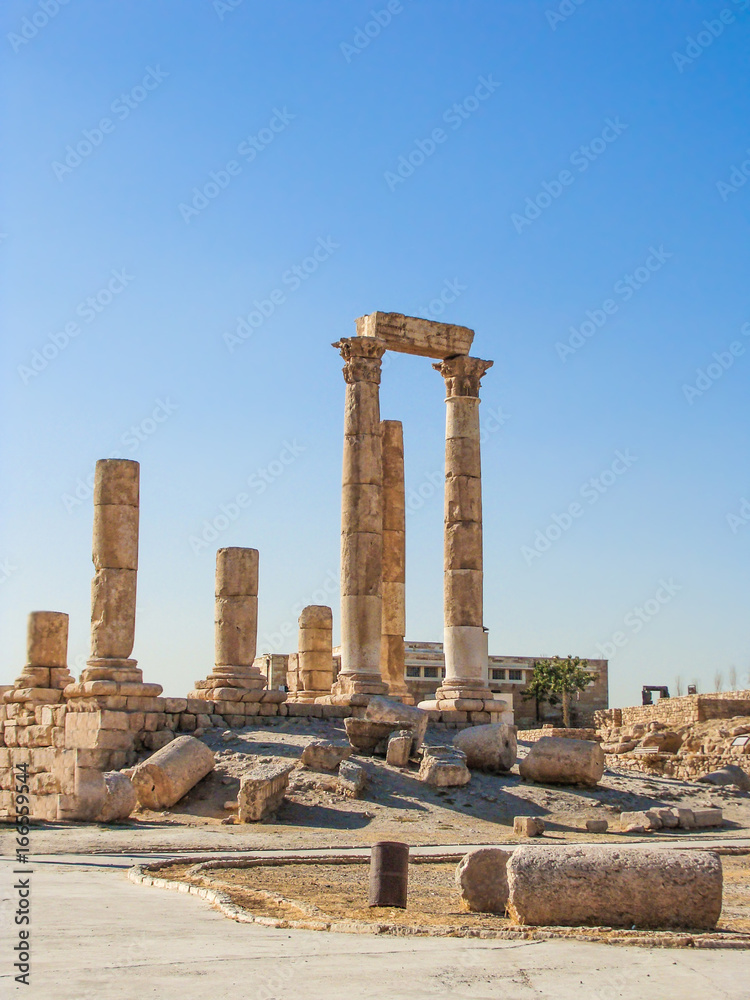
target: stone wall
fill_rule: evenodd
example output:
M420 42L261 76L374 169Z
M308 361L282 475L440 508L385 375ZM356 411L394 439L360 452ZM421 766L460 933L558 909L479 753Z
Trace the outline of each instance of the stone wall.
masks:
M661 722L673 729L708 720L750 715L750 691L734 691L715 694L701 694L662 699L649 706L636 706L619 709L610 709L594 712L594 721L596 728L609 728L617 726L630 726L638 723Z

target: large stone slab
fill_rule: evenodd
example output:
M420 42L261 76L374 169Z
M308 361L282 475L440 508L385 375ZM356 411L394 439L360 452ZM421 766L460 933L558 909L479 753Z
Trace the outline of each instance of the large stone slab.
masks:
M455 747L466 754L468 768L491 772L509 772L516 762L517 750L516 726L499 724L476 726L460 731L453 741Z
M307 766L316 770L335 771L341 762L350 756L353 747L349 742L341 740L321 740L312 740L304 749L301 756L302 762Z
M458 865L455 878L460 892L463 908L472 912L504 913L508 900L508 886L506 868L511 853L498 848L486 847L473 850L466 854Z
M387 349L398 352L439 359L468 354L474 338L474 331L469 328L427 320L396 313L378 312L357 318L356 323L357 335L361 337L372 337L384 341Z
M720 857L715 852L682 850L670 848L565 845L552 847L540 846L517 848L508 862L509 913L517 923L529 925L634 927L648 929L682 929L709 930L714 928L720 916L722 903L722 871Z
M365 754L373 754L380 744L383 744L383 751L385 755L386 742L391 733L402 728L398 722L375 722L368 719L360 719L351 717L344 720L345 729L349 742L354 749Z
M257 763L241 777L238 798L238 818L240 823L257 822L276 812L282 803L289 783L289 773L296 767L296 761L285 758L269 758Z
M97 819L102 822L114 822L127 819L136 807L137 803L137 797L135 789L131 781L126 775L119 772L108 772L103 775L106 788L106 796Z
M596 742L552 737L543 737L534 744L526 757L519 765L519 772L522 778L544 784L560 784L592 786L597 785L603 774L605 761L604 753Z

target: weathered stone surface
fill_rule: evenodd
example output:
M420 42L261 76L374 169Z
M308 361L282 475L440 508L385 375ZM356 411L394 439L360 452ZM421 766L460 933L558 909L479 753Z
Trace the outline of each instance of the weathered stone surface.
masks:
M722 897L722 872L720 857L712 852L687 851L669 848L564 845L517 848L508 862L509 913L517 923L531 925L598 926L674 929L682 928L709 930L715 927L721 911Z
M649 832L661 828L661 821L657 815L653 810L639 811L625 811L620 814L620 832L627 833L640 833Z
M506 865L512 853L496 848L486 847L473 850L466 854L458 865L455 876L464 909L472 912L504 913L508 900L508 887Z
M605 763L604 754L598 744L593 742L553 737L543 737L534 744L526 757L519 765L519 772L523 779L546 784L562 784L595 786L602 777Z
M341 762L350 756L352 749L351 743L340 740L314 740L305 747L301 756L302 762L307 766L316 770L335 771Z
M703 828L721 826L723 823L723 813L721 808L717 807L709 807L701 809L693 809L694 824L695 828Z
M586 828L588 833L601 834L607 832L609 825L607 819L590 819L586 821Z
M433 358L446 358L458 354L467 355L473 341L474 331L464 327L427 320L396 313L376 312L357 318L356 327L359 336L377 338L383 341L388 349L399 352Z
M139 463L133 460L117 459L101 459L96 462L93 501L94 505L109 504L139 506Z
M67 663L68 632L69 616L60 612L38 611L29 614L27 629L27 659L30 666L46 668L64 668ZM37 685L50 688L55 686L50 683ZM23 687L27 685L17 685Z
M346 718L344 722L347 737L352 747L361 753L372 754L380 744L387 740L391 733L401 727L397 721L388 722L372 721L368 719Z
M737 765L729 764L716 771L707 774L697 779L700 783L701 782L718 786L724 786L732 784L744 791L750 791L750 775Z
M194 785L208 774L214 767L214 753L199 739L186 735L175 739L134 768L132 780L140 805L150 809L161 809L168 808L177 803Z
M386 758L387 763L393 766L401 768L407 767L411 754L414 742L413 733L409 730L397 730L392 733L388 739Z
M289 773L296 767L296 761L285 758L268 758L257 763L241 777L238 798L238 819L240 823L257 822L276 812L282 803L289 783Z
M238 547L225 547L218 550L216 556L215 587L215 597L220 598L243 596L258 596L259 564L259 553L257 549Z
M476 726L460 731L453 741L455 747L466 754L468 768L491 772L509 772L516 762L517 750L516 727L500 724Z
M631 741L623 741L612 743L602 743L601 746L602 751L606 754L623 754L631 751L636 747L637 742L633 740Z
M396 700L384 697L374 697L368 703L365 714L366 720L379 723L393 723L397 729L408 729L414 734L414 751L421 747L427 727L428 721L427 713L416 707L404 704Z
M103 775L106 788L106 797L97 818L101 822L107 823L127 819L136 807L137 803L137 797L135 789L130 779L120 772L110 772Z
M466 756L454 747L430 747L424 749L418 779L433 786L442 787L461 786L470 782L471 774L466 764Z
M136 571L128 569L98 569L93 576L91 586L91 653L93 658L129 658L133 648L135 628L136 584Z
M349 760L345 760L340 764L338 774L338 791L347 797L356 798L360 797L366 786L367 782L367 773L362 766Z
M514 818L514 834L518 836L531 837L541 836L544 832L545 828L544 822L540 817L518 816Z

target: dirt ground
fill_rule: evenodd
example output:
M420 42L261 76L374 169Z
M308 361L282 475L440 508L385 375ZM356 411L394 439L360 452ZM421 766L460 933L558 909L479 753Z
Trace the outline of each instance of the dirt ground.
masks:
M520 928L503 915L466 912L462 906L455 880L456 860L414 858L409 866L408 908L371 908L367 906L369 866L363 861L266 863L234 864L229 867L172 863L162 866L155 873L160 877L222 892L234 903L255 916L283 921L322 920L332 929L346 929L351 922L365 923L377 932L455 935L486 932L520 932ZM723 849L724 895L723 912L715 933L694 935L713 940L729 935L735 945L743 941L746 948L750 944L750 850ZM684 944L684 932L640 932L630 935L639 939L644 935L663 946ZM622 937L624 932L601 928L582 930L586 940ZM576 936L576 929L558 929L561 936Z
M125 824L42 824L34 830L34 854L50 854L82 851L124 853L268 849L302 849L367 846L380 839L395 839L416 845L517 843L511 829L514 815L539 815L546 821L545 841L591 840L584 827L587 818L606 818L616 830L619 812L662 806L722 806L726 822L722 828L695 833L696 839L738 838L750 832L750 794L733 789L607 770L597 789L542 786L522 782L515 767L508 775L491 775L473 771L471 782L462 788L435 789L418 781L416 764L403 771L390 766L381 758L351 756L366 768L370 781L361 799L348 799L336 793L333 777L304 769L295 772L287 799L275 817L259 824L225 825L231 815L224 803L236 799L240 776L251 760L259 756L298 757L310 739L345 738L343 722L309 719L288 721L276 726L255 725L236 731L210 730L202 738L216 753L216 768L169 812L138 811ZM426 743L433 745L449 742L453 733L429 728ZM597 837L600 842L632 841L634 837L608 833ZM673 830L654 835L666 839L685 836L685 831ZM526 754L529 745L519 741L519 758Z

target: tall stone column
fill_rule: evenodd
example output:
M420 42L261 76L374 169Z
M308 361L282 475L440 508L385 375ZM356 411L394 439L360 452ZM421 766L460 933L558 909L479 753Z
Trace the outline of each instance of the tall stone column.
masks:
M214 633L215 639L215 667L205 680L197 681L192 696L218 702L260 701L267 682L259 668L254 666L257 642L259 555L258 549L235 547L218 549L216 557Z
M480 380L493 363L460 354L432 366L446 379L446 475L444 517L444 645L446 676L435 697L441 708L482 712L486 700L493 698L488 685L488 652L486 634L483 627L483 564L479 394Z
M8 702L54 705L63 702L63 689L74 681L67 666L68 631L69 617L66 613L45 611L38 611L29 613L27 629L27 662L12 688L4 699Z
M403 427L400 421L386 420L381 422L383 462L383 540L381 674L388 687L390 696L412 704L413 699L409 693L404 674L405 596L405 497Z
M91 657L82 674L82 681L109 679L121 681L140 681L143 676L131 654L134 645L138 556L139 508L139 463L129 460L106 459L97 461L95 470L93 544L92 556L95 572L92 580L91 641Z
M379 405L379 389L384 342L375 337L342 338L336 345L345 361L343 371L346 384L342 494L341 607L341 671L332 692L333 700L364 705L370 696L388 693L380 672L381 626L382 523L382 447Z

